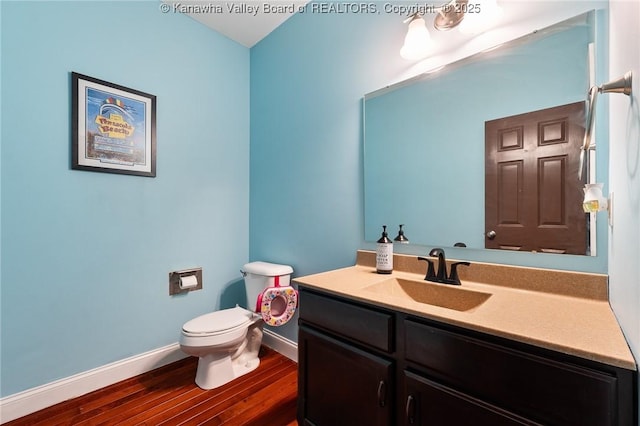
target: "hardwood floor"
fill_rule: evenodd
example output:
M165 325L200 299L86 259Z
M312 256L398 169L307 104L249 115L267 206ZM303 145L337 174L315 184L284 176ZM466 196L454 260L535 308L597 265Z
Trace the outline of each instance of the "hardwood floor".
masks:
M151 426L166 425L240 425L263 426L297 426L296 415L297 385L297 364L280 354L263 346L260 355L261 363L257 369L219 388L207 391L198 388L194 381L198 358L191 357L62 403L58 404L5 424L6 426L25 425L143 425Z

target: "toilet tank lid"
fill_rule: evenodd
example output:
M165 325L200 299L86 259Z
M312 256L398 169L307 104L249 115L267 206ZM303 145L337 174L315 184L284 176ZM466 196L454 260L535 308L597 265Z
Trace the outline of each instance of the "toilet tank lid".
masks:
M268 276L279 276L291 274L293 273L293 269L291 266L260 261L256 261L248 263L243 266L243 271L246 273L250 273L255 275Z

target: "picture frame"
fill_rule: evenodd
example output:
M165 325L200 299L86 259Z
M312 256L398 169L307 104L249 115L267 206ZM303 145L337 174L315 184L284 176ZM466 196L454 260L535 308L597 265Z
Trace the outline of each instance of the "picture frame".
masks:
M156 96L74 72L72 72L72 169L79 170L156 177Z

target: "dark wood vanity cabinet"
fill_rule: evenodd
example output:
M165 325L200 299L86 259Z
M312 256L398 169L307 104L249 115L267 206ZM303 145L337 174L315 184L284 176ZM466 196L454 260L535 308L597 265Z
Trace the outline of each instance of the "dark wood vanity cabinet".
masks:
M394 424L395 386L395 361L390 355L392 350L394 317L393 313L381 311L329 298L310 292L302 291L305 302L304 320L301 313L298 343L299 377L298 408L298 424L303 425L361 425L382 426Z
M414 368L439 383L486 401L490 401L511 413L516 413L530 420L504 424L540 424L595 426L633 424L633 402L630 398L634 395L633 372L582 360L528 346L503 341L483 335L417 319L404 319L405 348L404 356L409 368Z
M473 331L361 303L300 287L298 421L300 425L332 426L345 425L546 425L615 426L637 424L635 372Z

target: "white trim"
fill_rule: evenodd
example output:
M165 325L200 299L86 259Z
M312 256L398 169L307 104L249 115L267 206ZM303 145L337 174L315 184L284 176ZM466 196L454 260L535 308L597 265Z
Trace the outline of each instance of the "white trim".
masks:
M0 421L4 423L32 413L39 410L82 395L177 361L188 356L181 351L178 342L170 345L112 363L81 373L12 395L0 399Z
M286 338L279 335L268 329L264 329L263 342L264 345L269 347L295 362L298 362L298 344Z

